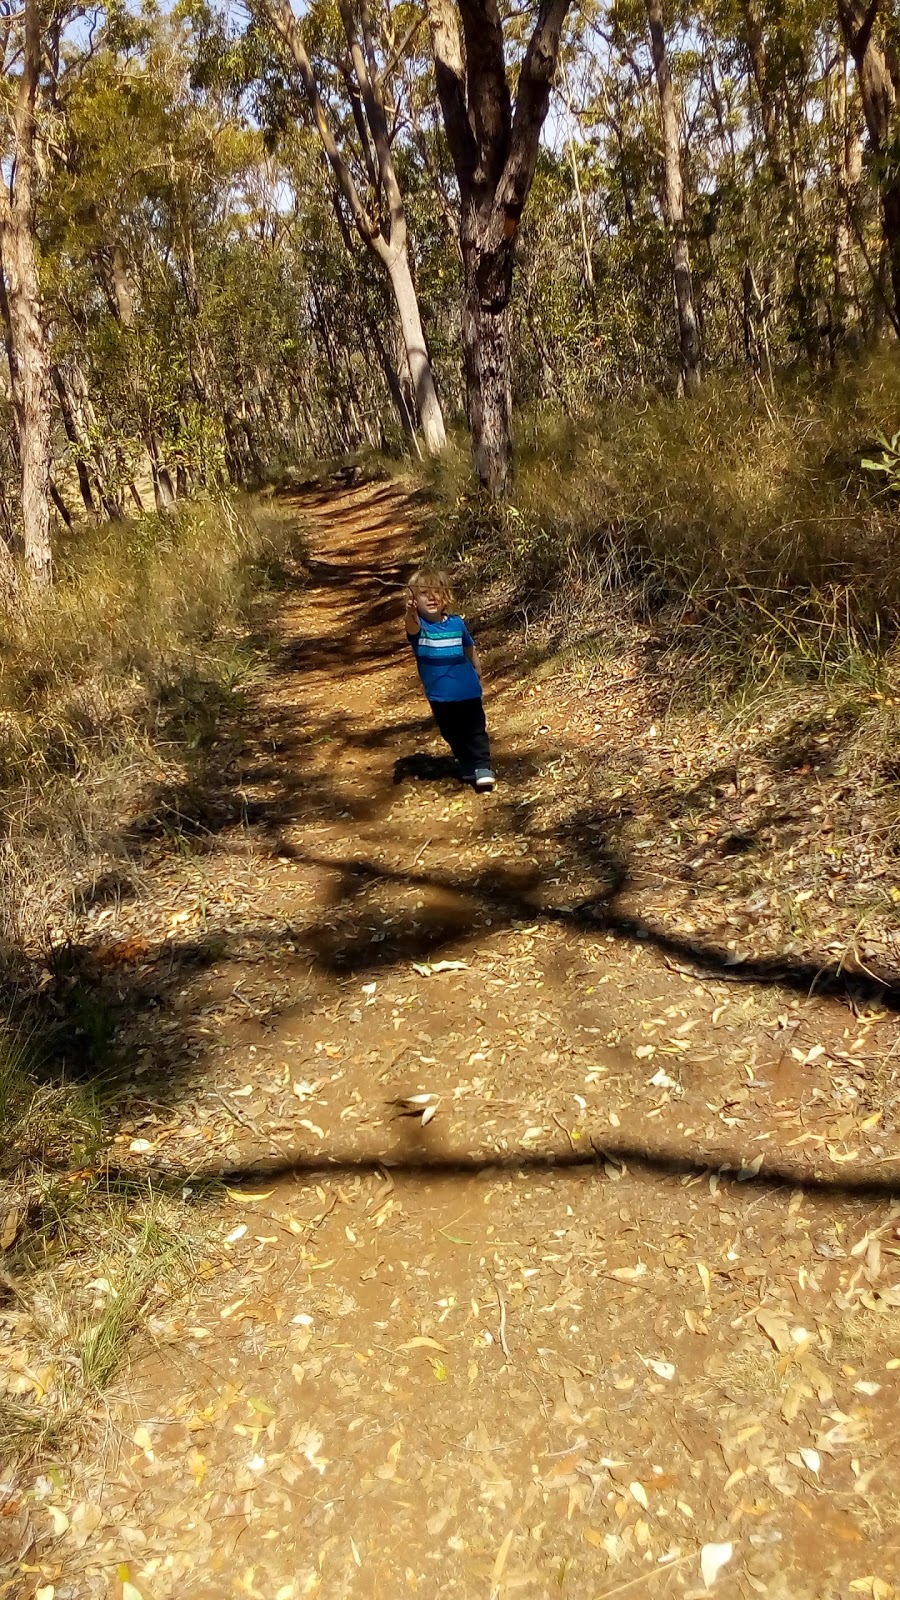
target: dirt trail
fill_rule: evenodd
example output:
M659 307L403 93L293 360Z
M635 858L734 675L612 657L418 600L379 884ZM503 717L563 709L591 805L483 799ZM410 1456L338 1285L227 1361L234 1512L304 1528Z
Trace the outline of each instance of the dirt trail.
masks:
M36 1491L21 1595L53 1583L56 1600L116 1594L125 1576L153 1600L453 1597L702 1595L702 1551L716 1597L821 1600L900 1593L900 1478L894 1460L900 1431L900 1279L887 1130L860 1098L854 1052L860 1023L845 1005L699 970L630 926L620 891L616 927L603 920L612 866L591 848L590 814L562 829L553 815L580 810L562 778L561 683L516 683L496 661L489 701L500 783L491 798L464 791L442 763L400 632L395 588L411 543L402 493L382 486L303 502L315 532L309 588L284 600L284 652L257 698L256 744L242 772L243 827L225 826L173 887L169 943L185 960L160 1028L180 1035L195 1068L124 1134L159 1171L230 1170L203 1282L164 1324L113 1405L106 1457ZM390 1099L422 1091L441 1097L430 1125L392 1116ZM160 936L137 907L121 935ZM593 715L614 719L598 682ZM71 1524L52 1539L50 1504Z

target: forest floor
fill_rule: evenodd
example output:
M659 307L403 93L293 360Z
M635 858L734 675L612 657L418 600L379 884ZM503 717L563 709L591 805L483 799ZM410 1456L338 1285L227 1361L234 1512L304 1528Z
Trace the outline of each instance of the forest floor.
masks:
M589 773L630 755L639 788L660 717L623 659L523 677L500 636L482 635L499 783L490 797L460 787L431 727L402 632L398 586L415 551L415 515L401 486L297 496L312 541L308 584L283 596L280 656L256 691L243 750L207 765L205 827L176 849L161 837L138 894L97 911L86 944L133 1002L132 1093L113 1153L119 1166L195 1192L207 1236L190 1293L151 1324L152 1341L108 1396L81 1454L4 1501L5 1595L76 1600L105 1596L267 1600L537 1596L832 1600L900 1595L900 1142L889 1061L900 1045L893 994L817 993L804 960L750 961L738 934L717 953L689 919L669 831L631 840L598 819ZM439 1097L430 1122L394 1115L392 1099L422 1092Z

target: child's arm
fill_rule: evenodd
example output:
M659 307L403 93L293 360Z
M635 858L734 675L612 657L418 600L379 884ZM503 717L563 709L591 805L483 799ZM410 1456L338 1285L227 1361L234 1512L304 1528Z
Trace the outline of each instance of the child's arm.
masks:
M464 654L473 666L480 680L482 676L481 664L476 646L474 642L469 645L464 646Z
M417 636L421 628L420 617L411 591L407 589L407 597L405 623L407 636Z
M482 677L480 660L474 640L467 626L463 620L463 653L473 666L480 681Z

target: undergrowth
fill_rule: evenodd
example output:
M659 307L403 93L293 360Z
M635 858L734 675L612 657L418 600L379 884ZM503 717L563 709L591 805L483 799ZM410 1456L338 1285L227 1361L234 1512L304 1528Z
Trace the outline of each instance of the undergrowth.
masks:
M566 416L543 409L519 416L514 503L498 512L485 507L474 493L463 448L432 466L431 553L458 566L471 583L497 585L520 614L539 615L556 643L613 632L628 619L653 628L682 662L685 682L697 694L784 674L807 682L845 678L875 692L883 689L883 667L900 629L900 531L891 476L869 470L900 415L900 364L893 350L820 382L784 377L771 389L756 380L731 376L708 379L695 401L656 396L606 402L588 416Z
M251 679L265 657L265 643L248 633L254 604L299 554L296 518L277 506L225 498L184 508L174 516L77 530L59 552L57 584L5 621L0 644L0 780L5 816L0 851L0 936L11 942L34 939L50 929L61 938L128 828L155 791L185 776L202 746L215 736L215 714Z

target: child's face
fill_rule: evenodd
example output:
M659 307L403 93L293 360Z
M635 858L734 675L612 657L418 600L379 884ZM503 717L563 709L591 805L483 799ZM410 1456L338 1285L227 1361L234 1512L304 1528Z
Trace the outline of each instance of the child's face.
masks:
M443 617L445 608L444 596L440 589L428 587L418 588L414 591L414 603L419 614L424 620L436 621Z

